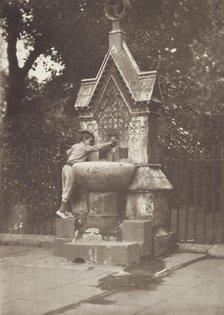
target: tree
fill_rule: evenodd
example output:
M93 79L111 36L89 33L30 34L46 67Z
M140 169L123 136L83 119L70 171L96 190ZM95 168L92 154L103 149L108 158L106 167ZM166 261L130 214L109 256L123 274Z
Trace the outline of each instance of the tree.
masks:
M7 115L10 116L22 111L22 105L25 105L24 99L25 95L26 79L31 68L36 66L37 57L42 54L49 55L56 61L63 60L68 68L72 62L71 59L75 59L77 68L75 72L78 77L84 63L78 63L82 58L83 51L87 48L86 44L89 36L87 29L93 31L91 24L92 17L87 14L90 12L96 12L98 5L93 1L89 2L87 1L69 0L65 2L58 0L50 0L46 1L40 0L2 0L0 7L0 11L1 25L5 31L4 35L7 42L7 54L9 66L8 75L7 108ZM17 42L22 39L30 53L24 63L23 67L20 68L17 53ZM69 36L73 44L71 52ZM74 42L77 48L74 51ZM58 48L61 53L56 53Z
M164 146L168 148L176 146L181 150L188 149L187 143L192 143L192 139L203 141L197 130L209 122L214 121L214 111L221 111L222 89L223 39L222 23L223 6L221 0L130 0L133 8L124 20L124 27L128 36L128 44L142 70L154 70L158 68L164 100L163 116L167 120L168 130L162 135ZM2 0L0 13L5 31L5 37L8 43L9 74L8 97L8 116L12 115L36 104L36 107L45 110L49 104L57 104L56 95L68 110L72 109L79 86L80 79L96 75L108 47L107 39L111 24L103 15L103 0L47 0L16 0L12 1ZM36 65L36 58L41 54L49 55L56 61L61 61L65 67L59 79L53 76L51 81L44 87L29 80L27 76L29 70ZM19 68L16 53L16 44L19 39L23 39L30 51L23 67ZM51 109L46 111L53 113Z
M2 141L12 148L19 144L27 143L42 147L44 142L47 147L48 138L56 143L71 138L71 125L73 125L73 133L78 127L78 123L69 123L72 109L74 114L74 101L81 77L85 76L85 69L94 69L94 62L89 58L90 54L97 56L94 52L95 40L89 33L94 33L94 26L97 22L97 17L99 13L99 3L94 1L70 0L63 2L59 0L50 0L46 1L40 0L3 0L0 4L0 15L1 25L4 29L4 34L7 44L7 54L9 67L6 93L7 111L1 126L1 135ZM28 76L30 69L37 67L37 58L42 54L50 57L55 61L63 61L66 69L59 79L52 73L51 82L45 85L36 81ZM21 39L26 46L28 54L23 66L19 65L17 46ZM36 137L30 134L30 130L35 130ZM52 137L52 130L54 134L54 141ZM86 57L83 53L86 49ZM41 137L45 141L39 141ZM28 145L31 151L33 149Z
M8 71L8 80L7 103L7 114L12 115L20 109L21 105L24 95L24 85L25 79L35 60L40 54L42 50L40 43L37 36L32 38L34 42L33 49L30 54L22 68L19 67L17 53L17 43L19 39L23 38L29 40L31 40L32 35L29 32L29 23L32 23L31 19L29 15L30 11L30 7L28 1L10 1L2 0L0 10L0 15L3 27L5 31L5 38L7 42Z
M163 119L167 121L167 129L162 135L162 143L165 155L174 154L193 153L194 147L203 153L205 147L209 148L215 143L219 145L224 142L224 129L223 78L223 39L224 34L223 21L224 8L223 1L217 0L202 1L198 0L168 1L164 0L158 1L132 1L137 13L131 17L136 29L131 31L133 41L132 50L144 68L158 69L164 98Z

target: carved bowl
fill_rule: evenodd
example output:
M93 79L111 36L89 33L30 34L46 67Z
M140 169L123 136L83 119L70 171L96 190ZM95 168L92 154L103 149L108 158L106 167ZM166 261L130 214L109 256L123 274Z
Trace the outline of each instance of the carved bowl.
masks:
M73 169L75 174L75 180L82 190L89 191L107 192L114 191L118 192L125 189L130 183L133 177L135 170L135 165L130 163L122 162L93 161L87 162L80 162L73 165Z

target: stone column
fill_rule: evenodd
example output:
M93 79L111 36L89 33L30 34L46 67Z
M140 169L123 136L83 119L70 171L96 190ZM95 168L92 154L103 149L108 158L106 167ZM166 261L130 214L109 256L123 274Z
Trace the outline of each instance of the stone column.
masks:
M168 228L168 196L167 191L171 190L172 186L162 171L159 165L147 164L143 164L138 166L136 171L135 176L132 182L129 186L126 195L126 217L129 219L145 219L152 220L154 228L156 229L160 227Z

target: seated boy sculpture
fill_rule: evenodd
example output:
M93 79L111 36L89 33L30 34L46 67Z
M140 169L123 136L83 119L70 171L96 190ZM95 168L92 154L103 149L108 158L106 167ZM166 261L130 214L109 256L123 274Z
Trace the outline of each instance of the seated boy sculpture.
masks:
M67 155L67 160L66 164L62 167L62 198L61 205L56 214L60 217L64 219L74 216L68 211L68 206L71 195L75 181L75 175L73 171L72 166L76 163L86 161L88 158L90 153L98 151L107 148L112 147L116 145L117 141L116 137L112 137L110 142L103 143L94 145L94 137L92 133L88 131L82 131L81 134L81 140L79 143L75 144L69 149L66 151Z

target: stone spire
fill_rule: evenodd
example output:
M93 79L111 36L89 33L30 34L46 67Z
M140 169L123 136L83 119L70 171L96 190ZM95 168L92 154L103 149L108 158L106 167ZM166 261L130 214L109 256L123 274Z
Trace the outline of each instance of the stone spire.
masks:
M120 21L122 18L127 12L130 7L130 3L129 0L107 0L105 4L104 11L107 18L112 21L112 29L109 34L109 49L110 51L114 45L116 47L118 51L122 49L122 44L123 42L126 38L126 34L122 29L120 23Z

